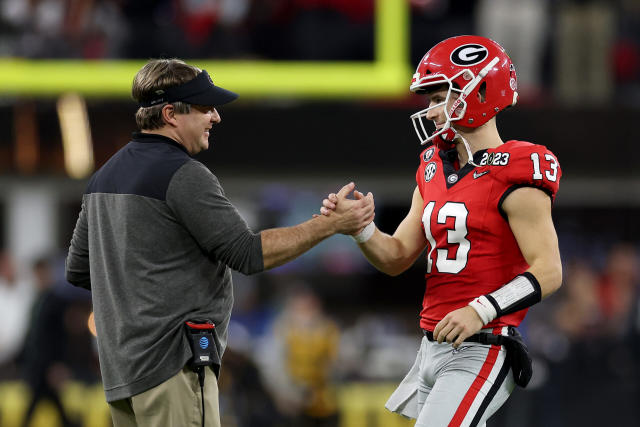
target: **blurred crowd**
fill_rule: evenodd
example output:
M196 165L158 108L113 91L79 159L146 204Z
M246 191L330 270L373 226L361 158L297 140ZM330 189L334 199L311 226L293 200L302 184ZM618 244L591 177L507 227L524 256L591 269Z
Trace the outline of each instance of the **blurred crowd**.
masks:
M314 59L372 59L372 19L374 7L374 0L77 0L1 0L4 34L4 55L35 58L143 58L163 56L177 56L185 58L236 58Z
M374 60L374 0L0 0L0 57L96 59L171 57L210 59ZM640 3L634 0L475 0L471 1L433 0L397 0L409 2L410 12L411 63L415 64L427 49L444 38L459 34L478 34L493 38L505 47L517 66L522 100L533 103L547 100L549 95L571 106L614 101L637 106L640 102Z
M537 376L535 388L538 392L535 402L544 409L531 412L532 426L539 425L555 427L571 425L633 425L640 414L637 405L640 394L640 273L637 247L628 243L618 243L610 247L602 259L567 258L565 267L563 285L558 295L533 310L524 330L536 357ZM589 411L584 409L599 406L604 402L607 406L607 411Z
M277 271L257 279L237 276L236 299L220 381L221 411L224 426L348 426L341 417L340 389L349 383L390 384L397 382L411 364L421 336L415 321L415 301L408 301L401 311L386 307L384 300L370 306L333 298L311 278L301 281L303 275ZM493 419L492 426L593 426L611 422L615 425L627 425L639 415L636 403L640 395L640 273L637 246L621 242L610 245L600 262L580 257L565 257L564 283L559 293L533 309L521 328L534 356L535 376L527 390L516 390L513 398ZM67 413L68 405L62 395L67 383L99 384L100 380L94 340L89 319L91 307L88 293L71 287L61 277L62 257L45 257L34 260L29 271L21 273L8 253L3 252L0 258L0 388L9 382L24 384L28 390L21 414L26 425L41 401L47 401L59 414L60 426L82 425L82 421ZM584 411L585 407L601 405L607 401L607 411Z
M61 388L69 379L93 384L99 381L99 369L93 341L88 324L91 308L90 295L85 292L78 292L61 277L62 260L49 255L35 259L26 271L16 264L9 253L3 250L0 254L0 382L22 381L29 391L21 426L28 426L39 403L44 400L53 405L64 427L78 425L69 418L61 399ZM0 424L6 424L4 417L0 410Z

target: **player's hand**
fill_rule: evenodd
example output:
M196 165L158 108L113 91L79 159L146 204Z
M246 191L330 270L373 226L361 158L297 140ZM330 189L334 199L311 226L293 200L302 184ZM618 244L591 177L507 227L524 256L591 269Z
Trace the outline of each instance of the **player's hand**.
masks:
M367 219L363 227L357 230L353 235L360 233L368 224L374 220L375 214L375 205L373 195L371 192L368 192L366 196L362 193L356 190L354 192L354 198L357 200L364 200L366 204L370 206L373 211L370 219L371 220ZM337 203L337 196L336 198L336 205Z
M355 183L349 183L341 188L337 194L332 193L322 202L328 205L331 212L325 215L324 209L320 210L322 214L330 218L334 221L336 233L347 234L356 234L359 232L374 219L375 213L375 207L372 193L368 193L366 196L360 192L355 190ZM354 199L347 198L353 191Z
M445 342L452 343L454 348L458 348L466 338L479 332L484 325L481 319L473 307L466 306L449 313L437 324L433 332L434 339L440 343Z

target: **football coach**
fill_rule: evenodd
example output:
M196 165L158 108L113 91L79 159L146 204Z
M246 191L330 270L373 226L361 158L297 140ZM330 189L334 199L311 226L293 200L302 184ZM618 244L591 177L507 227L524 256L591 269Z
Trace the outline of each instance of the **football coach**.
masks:
M247 274L261 272L292 260L334 233L355 234L373 220L374 210L372 194L357 200L346 197L355 189L352 182L340 190L340 210L329 216L316 217L295 226L253 232L227 198L216 176L192 156L209 147L209 132L222 121L216 107L233 101L237 95L214 84L206 71L176 59L149 60L139 71L133 80L132 95L139 105L135 118L139 131L92 176L85 192L66 261L66 276L69 283L91 290L97 331L100 366L106 397L115 427L188 426L220 426L217 375L227 340L227 330L233 302L231 269Z

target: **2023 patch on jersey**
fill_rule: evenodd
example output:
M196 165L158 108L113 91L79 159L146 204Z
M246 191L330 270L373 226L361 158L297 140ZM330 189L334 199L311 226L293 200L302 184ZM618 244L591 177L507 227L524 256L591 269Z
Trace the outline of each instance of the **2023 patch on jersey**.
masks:
M480 151L474 154L474 161L479 167L468 164L457 170L457 149L442 151L433 145L422 152L416 179L423 202L422 226L427 240L427 281L420 321L421 329L433 330L438 322L448 313L464 306L475 297L492 292L528 268L502 209L502 203L513 190L522 187L535 187L544 191L554 200L562 173L556 157L546 147L522 141L512 140L498 147ZM526 309L496 319L485 327L508 326L518 326L526 314Z

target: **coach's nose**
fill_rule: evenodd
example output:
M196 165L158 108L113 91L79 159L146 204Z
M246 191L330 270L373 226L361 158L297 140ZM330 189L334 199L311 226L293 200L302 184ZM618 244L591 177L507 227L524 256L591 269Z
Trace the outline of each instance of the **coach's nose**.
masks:
M221 122L221 117L217 109L213 108L212 112L211 113L211 122L217 124Z

